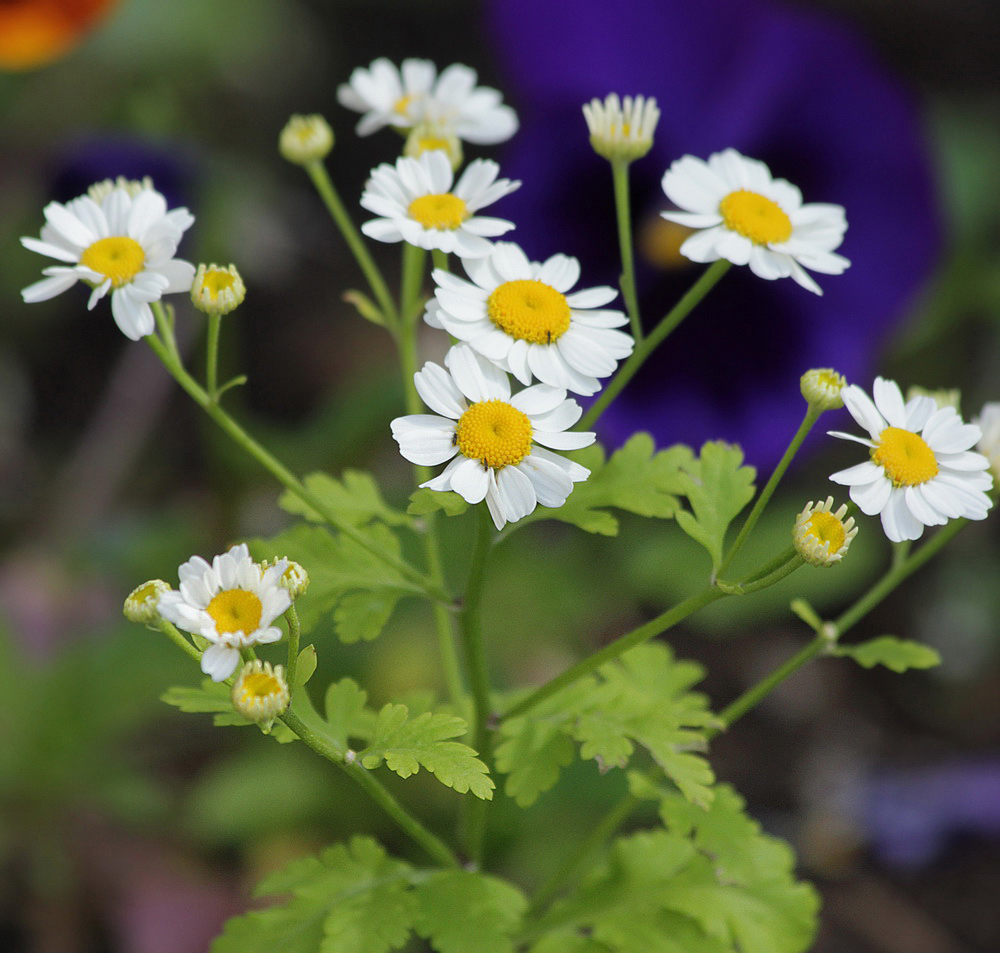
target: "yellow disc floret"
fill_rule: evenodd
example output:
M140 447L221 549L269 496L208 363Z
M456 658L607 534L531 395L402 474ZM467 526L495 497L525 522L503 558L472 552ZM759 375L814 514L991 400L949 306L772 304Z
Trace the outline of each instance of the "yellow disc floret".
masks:
M538 344L551 344L570 328L571 310L565 296L550 286L538 280L516 280L502 283L490 294L487 304L487 315L495 326L514 338Z
M871 459L883 468L886 475L896 487L920 485L936 476L939 470L934 453L928 445L919 435L905 429L889 427L881 432L877 447L872 450Z
M797 518L792 531L794 547L799 555L809 564L819 567L829 567L840 561L846 553L852 540L858 531L853 517L846 518L847 508L846 503L834 512L833 507L834 500L832 496L817 504L810 502Z
M262 602L255 593L241 589L222 590L214 597L205 609L215 622L217 632L221 635L243 631L246 635L255 631L259 628L262 613Z
M498 470L507 465L516 465L530 453L532 441L532 429L530 421L526 414L504 401L493 399L472 404L456 424L456 443L463 456L482 461L483 466Z
M759 245L788 241L792 233L792 224L788 215L777 203L757 193L746 190L739 190L728 195L720 202L719 211L727 228L740 234Z
M89 246L81 255L79 263L89 269L110 279L114 288L119 288L128 283L143 269L145 262L145 253L141 245L132 238L124 236L114 236L100 239Z
M408 214L426 229L453 230L459 228L470 214L464 200L450 193L424 195L414 200L408 206Z
M846 535L843 524L830 512L816 512L808 519L805 530L821 544L827 544L830 552L837 552L845 541Z

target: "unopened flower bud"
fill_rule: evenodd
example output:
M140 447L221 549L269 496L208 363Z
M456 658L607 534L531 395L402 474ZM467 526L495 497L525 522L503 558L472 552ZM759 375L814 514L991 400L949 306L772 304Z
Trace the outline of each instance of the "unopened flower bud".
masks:
M403 154L408 157L417 158L425 152L434 151L444 151L453 170L457 170L463 162L463 152L460 140L452 133L438 124L432 123L422 123L415 126L409 131L404 145Z
M844 503L836 512L832 512L834 499L831 495L824 502L814 505L811 501L798 516L793 528L793 545L800 556L811 565L819 567L829 567L840 561L845 554L858 531L853 517L843 520L848 508Z
M309 116L293 115L281 132L279 139L279 151L286 160L294 164L304 165L325 158L334 145L334 134L328 123L321 115L314 114Z
M243 665L232 687L232 700L235 710L244 717L266 727L287 709L290 697L283 666L279 665L273 667L269 662L254 660Z
M660 114L655 98L625 96L623 101L613 92L602 101L595 99L582 107L590 134L590 142L596 153L612 161L618 160L630 162L649 153Z
M831 368L810 369L800 377L800 387L802 395L810 406L821 411L832 410L842 408L844 403L840 392L846 385L846 378Z
M990 462L990 469L994 478L994 485L1000 485L1000 402L987 402L983 407L979 415L972 422L979 427L982 432L982 436L976 446L976 450L985 456Z
M961 397L961 392L958 388L948 389L929 389L914 385L908 388L906 395L907 402L916 396L927 396L933 399L939 408L950 407L959 412Z
M158 604L161 595L171 589L167 582L159 579L155 579L144 583L133 590L125 600L123 610L125 617L131 621L149 625L159 617Z
M223 315L230 313L243 302L246 292L245 285L235 266L231 264L227 267L213 265L199 264L191 289L191 300L196 308L206 314Z
M283 557L263 561L259 564L263 573L273 566L283 563L286 567L278 582L279 585L288 591L293 601L306 592L309 584L309 575L302 565L292 560Z

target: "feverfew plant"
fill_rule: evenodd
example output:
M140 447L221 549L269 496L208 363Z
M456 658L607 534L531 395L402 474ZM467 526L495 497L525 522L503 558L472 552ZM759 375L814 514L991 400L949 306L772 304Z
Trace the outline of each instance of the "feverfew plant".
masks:
M353 781L400 828L412 850L398 858L364 832L269 874L258 891L282 899L228 922L212 953L385 951L428 947L441 953L639 953L655 949L710 953L799 953L810 948L817 929L817 893L795 876L793 852L748 816L742 797L712 773L710 745L795 671L822 655L903 670L936 664L934 650L895 638L844 640L880 601L996 501L997 405L987 404L976 426L926 393L905 401L897 383L877 377L873 397L832 368L802 368L803 422L761 490L739 447L717 441L659 449L641 432L611 454L595 444L595 426L608 405L734 263L769 281L788 276L809 292L821 293L809 271L836 278L850 263L837 252L848 222L840 205L804 203L798 188L732 148L705 158L681 156L663 174L664 194L679 208L663 216L692 230L680 253L708 265L687 294L656 323L643 323L635 291L628 167L648 155L659 114L654 99L613 94L585 105L579 136L610 164L622 274L620 289L582 285L578 261L560 250L535 263L515 243L490 241L518 223L476 214L516 188L491 160L476 159L460 172L460 141L495 144L516 132L516 115L468 66L378 59L340 87L340 102L360 114L359 135L393 127L407 136L373 173L352 215L322 164L336 138L320 116L294 117L279 138L282 154L309 174L369 288L344 294L397 350L404 385L398 415L384 426L414 470L410 499L389 501L371 473L295 475L224 409L223 396L245 379L217 380L222 322L247 293L236 267L194 266L174 257L192 215L170 210L151 182L109 181L65 205L49 204L40 239L23 239L26 247L61 262L23 292L27 303L46 299L81 281L92 287L90 306L110 292L113 316L128 338L143 339L190 397L285 489L280 503L297 522L286 533L180 565L178 589L159 579L139 584L124 603L127 618L165 633L208 676L199 684L169 689L163 699L189 713L212 713L218 726L254 725L279 743L299 742ZM705 551L701 586L538 684L499 684L481 620L490 553L498 543L534 523L555 519L580 532L617 536L615 509L662 522L662 533L685 533ZM833 474L865 516L878 516L895 550L890 565L837 618L825 619L800 598L792 609L812 633L799 652L735 699L709 700L698 688L702 667L676 658L663 635L714 601L761 592L798 570L840 573L855 535L879 528L819 488L787 528L787 545L750 569L744 549L801 444L822 415L845 404L866 435L832 434L865 446L866 459ZM501 873L494 849L499 799L528 812L574 759L592 762L627 789L578 843L565 843L546 880ZM403 597L425 599L437 628L440 671L447 697L372 706L365 688L345 676L317 689L316 660L336 638L348 643L374 639L388 626ZM162 295L186 290L206 324L207 368L202 382L185 366ZM422 797L385 778L409 778L422 770L453 792L455 824L427 817ZM466 573L452 579L443 569L442 540L474 523ZM400 244L403 279L394 293L364 239ZM444 366L418 357L418 329L436 336ZM305 599L327 608L301 624L297 605ZM658 820L638 829L634 817L644 801ZM570 393L592 399L585 411ZM527 530L544 547L544 530Z

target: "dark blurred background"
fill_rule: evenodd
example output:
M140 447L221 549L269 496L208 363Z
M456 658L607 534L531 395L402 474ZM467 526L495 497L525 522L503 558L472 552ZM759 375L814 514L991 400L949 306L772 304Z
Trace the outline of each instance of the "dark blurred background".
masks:
M105 302L89 313L80 288L30 307L18 295L48 262L20 247L18 237L38 234L47 201L67 201L107 175L151 176L173 205L187 205L198 219L179 249L188 260L238 264L248 289L246 303L224 323L224 369L249 375L249 385L226 396L230 410L296 471L374 468L394 503L405 499L408 477L387 431L401 404L390 341L340 300L362 280L304 176L277 156L277 135L291 113L323 112L338 136L328 167L353 212L370 167L393 159L400 144L391 131L358 140L335 87L377 56L469 63L522 114L523 133L491 154L525 186L496 212L519 223L514 236L537 258L564 251L584 261L584 285L615 280L609 175L589 150L579 104L607 92L656 94L664 111L654 153L634 167L637 227L655 226L659 177L672 158L734 145L803 187L806 200L844 203L851 226L843 251L855 264L843 279L820 276L824 299L738 275L689 320L667 354L609 417L603 437L612 445L633 429L651 429L659 441L740 440L752 464L769 467L802 415L797 376L809 366L834 364L866 388L877 371L913 385L961 387L966 416L1000 395L1000 17L995 3L882 0L644 2L471 2L146 0L0 1L0 535L0 649L7 674L0 697L0 950L52 953L195 953L229 916L248 907L251 884L283 861L363 829L405 853L394 827L303 751L172 711L156 699L169 684L196 684L198 673L161 639L120 619L123 596L149 577L174 580L179 562L285 526L274 485L202 419L146 349L118 333ZM997 532L993 520L965 531L947 553L859 625L852 638L891 634L930 642L945 658L939 670L898 676L830 660L806 668L712 748L718 775L736 785L767 829L790 840L824 898L820 953L992 953L1000 943L1000 648ZM489 649L501 684L535 683L687 593L705 575L700 557L673 527L629 519L618 542L539 525L516 535L496 553ZM705 689L720 707L802 645L807 635L786 608L802 592L834 614L889 558L875 521L865 521L847 561L829 573L806 569L750 605L725 603L670 639L679 653L707 666ZM493 847L504 872L530 888L559 860L551 831L572 839L619 793L618 780L577 767L526 816L503 814ZM377 701L439 683L427 613L406 604L378 642L348 648L317 632L322 678L357 674ZM814 440L754 540L762 553L784 545L796 511L832 491L825 475L848 464L829 441ZM643 305L652 320L694 277L654 228L639 239ZM201 317L178 295L179 328L194 367L200 366ZM445 828L455 800L416 780L427 816ZM389 277L398 273L397 249L378 248ZM461 580L463 529L447 558ZM428 335L426 357L442 347Z

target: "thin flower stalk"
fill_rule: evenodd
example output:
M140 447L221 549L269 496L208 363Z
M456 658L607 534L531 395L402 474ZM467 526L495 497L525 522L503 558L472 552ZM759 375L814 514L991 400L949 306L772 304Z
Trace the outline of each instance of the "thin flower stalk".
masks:
M622 294L630 321L631 331L637 346L641 343L643 335L636 288L629 187L629 161L621 159L611 161L619 245L622 265L620 282Z

